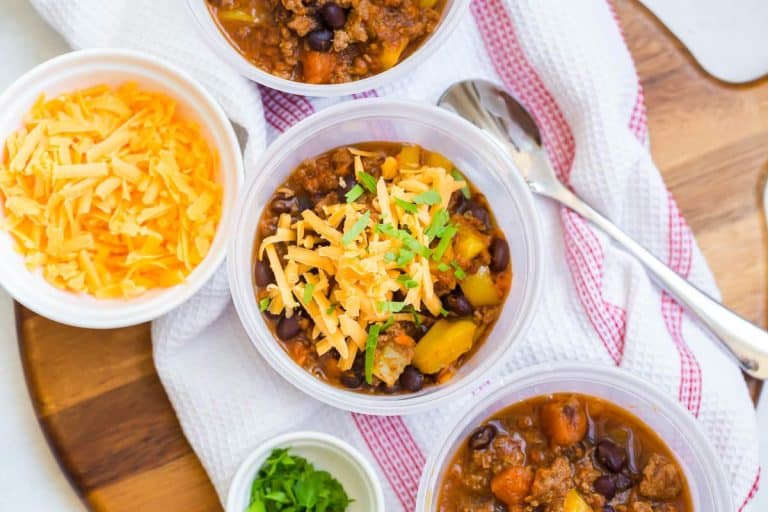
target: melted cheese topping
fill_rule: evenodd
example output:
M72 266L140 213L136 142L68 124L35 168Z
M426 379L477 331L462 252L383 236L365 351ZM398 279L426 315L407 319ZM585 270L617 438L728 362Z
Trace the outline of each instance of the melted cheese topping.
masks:
M3 227L12 235L30 270L42 267L43 276L56 287L101 297L135 296L151 288L178 285L207 255L221 215L221 186L215 182L218 160L194 126L177 116L175 102L164 95L140 90L134 83L127 83L115 89L102 85L49 99L41 96L26 115L24 127L7 138L0 163L0 196L4 211Z
M263 260L265 252L277 284L267 286L270 313L292 316L301 303L315 324L313 335L319 355L334 347L340 354L339 369L350 369L358 350L364 350L368 326L391 319L412 321L414 313L425 307L434 315L441 313L442 305L434 290L429 254L421 254L413 247L428 250L431 241L425 232L439 210L446 209L453 193L465 186L465 182L455 180L448 170L438 167L398 169L394 157L386 159L387 179L382 176L377 181L370 211L366 203L356 202L323 206L323 218L311 210L303 211L299 220L291 224L289 214L281 214L275 234L263 239L258 249L258 257ZM396 291L404 293L408 313L386 309ZM357 175L364 171L361 156L376 156L350 147ZM276 243L285 245L283 264L275 249ZM419 200L419 194L432 194L429 201ZM317 240L324 240L324 245L315 247Z

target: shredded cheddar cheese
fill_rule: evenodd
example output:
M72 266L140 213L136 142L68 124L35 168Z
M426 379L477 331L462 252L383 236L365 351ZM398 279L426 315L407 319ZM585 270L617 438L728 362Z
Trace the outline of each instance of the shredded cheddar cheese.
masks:
M172 286L181 282L208 254L221 214L221 187L216 181L218 158L201 136L197 127L177 115L175 101L161 94L144 91L131 82L115 88L101 85L48 99L41 95L26 116L24 126L6 140L0 160L0 197L4 212L3 227L11 234L29 269L42 268L43 277L59 288L106 298L136 296L152 288Z
M441 314L442 304L434 289L433 260L428 231L435 217L447 216L446 209L453 193L466 185L464 181L457 181L447 168L426 166L402 168L395 158L387 157L378 181L365 171L361 157L373 154L353 148L348 148L353 157L356 175L375 182L365 187L371 199L369 204L354 201L323 206L322 216L311 210L302 211L300 220L292 222L289 214L280 215L275 233L262 239L256 253L258 258L267 261L275 277L275 284L266 287L270 313L291 317L299 306L303 307L314 323L313 335L318 355L336 348L340 357L338 365L341 370L350 369L358 351L365 350L370 325L391 320L412 320L414 314L425 308L433 315ZM396 291L403 292L404 303L392 303ZM284 247L279 257L276 247L278 243Z

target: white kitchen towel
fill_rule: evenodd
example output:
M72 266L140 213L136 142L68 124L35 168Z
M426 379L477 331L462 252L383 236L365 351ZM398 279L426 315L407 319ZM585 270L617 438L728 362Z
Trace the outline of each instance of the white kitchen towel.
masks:
M369 93L433 102L448 85L462 78L482 77L502 83L528 106L542 126L545 143L558 173L581 195L659 257L715 297L719 295L710 272L651 159L648 148L642 91L612 6L604 0L475 0L452 38L406 80ZM621 367L658 386L696 416L714 444L729 478L737 510L743 510L758 488L759 472L755 414L738 368L679 306L652 284L641 266L578 216L543 200L539 202L544 234L545 289L532 328L490 379L539 362L578 360ZM381 472L388 510L413 510L420 471L437 438L454 417L458 406L406 417L374 417L346 413L316 402L289 385L260 358L241 327L230 300L223 268L195 298L153 324L155 364L186 434L222 498L239 463L262 439L284 431L309 428L328 431L355 444ZM310 112L344 99L309 100L257 87L239 77L202 44L180 0L31 0L38 10L75 47L117 46L149 51L187 69L213 92L233 120L247 130L246 172L255 173L255 156L264 143Z

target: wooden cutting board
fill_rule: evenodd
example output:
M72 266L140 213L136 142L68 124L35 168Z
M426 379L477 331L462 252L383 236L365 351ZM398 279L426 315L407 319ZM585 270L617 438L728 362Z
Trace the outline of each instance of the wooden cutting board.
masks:
M19 341L30 393L41 424L62 467L87 504L96 511L120 512L215 511L222 509L201 465L185 440L153 366L148 325L108 331L83 330L56 324L18 306L17 322ZM617 9L645 90L653 155L712 268L728 305L749 319L765 326L766 316L766 232L759 203L768 158L768 79L746 86L725 85L704 74L678 42L643 7L631 0L616 0ZM759 387L751 382L754 397Z

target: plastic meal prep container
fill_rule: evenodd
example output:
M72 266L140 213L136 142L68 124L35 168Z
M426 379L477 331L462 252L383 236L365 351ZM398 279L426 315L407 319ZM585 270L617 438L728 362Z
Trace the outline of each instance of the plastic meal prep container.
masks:
M214 239L206 257L187 277L183 283L169 288L155 288L136 297L124 299L99 299L92 296L60 290L47 282L40 271L31 272L26 268L22 255L15 250L12 236L0 229L0 284L20 303L42 315L64 324L93 328L115 328L146 322L164 314L190 298L213 274L223 261L237 197L243 174L242 156L233 128L222 109L208 92L185 72L151 55L128 50L98 49L71 52L47 61L23 75L0 96L0 141L4 144L7 137L22 126L23 117L42 92L50 99L58 94L101 84L116 86L129 81L136 82L139 87L156 92L161 92L176 100L178 110L185 119L194 121L212 149L218 152L220 162L218 179L223 189L222 216Z
M658 434L675 455L686 476L691 493L693 511L724 512L733 510L730 484L721 464L717 464L718 456L708 438L704 435L695 419L675 401L645 381L625 371L605 366L567 363L535 366L510 376L479 396L470 410L462 413L459 422L435 444L436 449L430 455L421 478L416 509L421 512L437 512L440 487L456 451L476 427L501 410L519 401L537 396L563 392L573 392L602 398L622 407L639 418Z
M265 71L249 61L230 43L213 18L207 6L207 0L187 0L188 10L201 35L216 54L236 69L242 76L268 87L290 93L305 96L328 97L349 95L377 88L406 76L429 59L436 49L445 43L463 17L468 15L470 0L446 0L441 19L434 31L416 50L390 69L367 78L351 82L336 84L311 84L280 78Z
M444 400L469 389L483 378L525 332L534 314L541 281L540 255L542 251L538 216L530 192L509 158L494 142L465 120L439 108L415 103L381 99L368 99L344 103L319 112L289 129L270 146L257 165L243 194L228 256L228 275L236 309L251 340L270 365L290 383L311 396L341 409L371 414L404 414L436 407ZM351 145L364 141L395 141L413 143L441 153L454 162L487 198L498 223L509 243L513 277L511 288L496 325L481 346L446 384L426 387L417 393L394 395L370 395L336 387L313 376L293 361L273 335L260 313L255 294L253 275L253 251L258 222L276 189L302 161L338 146Z

